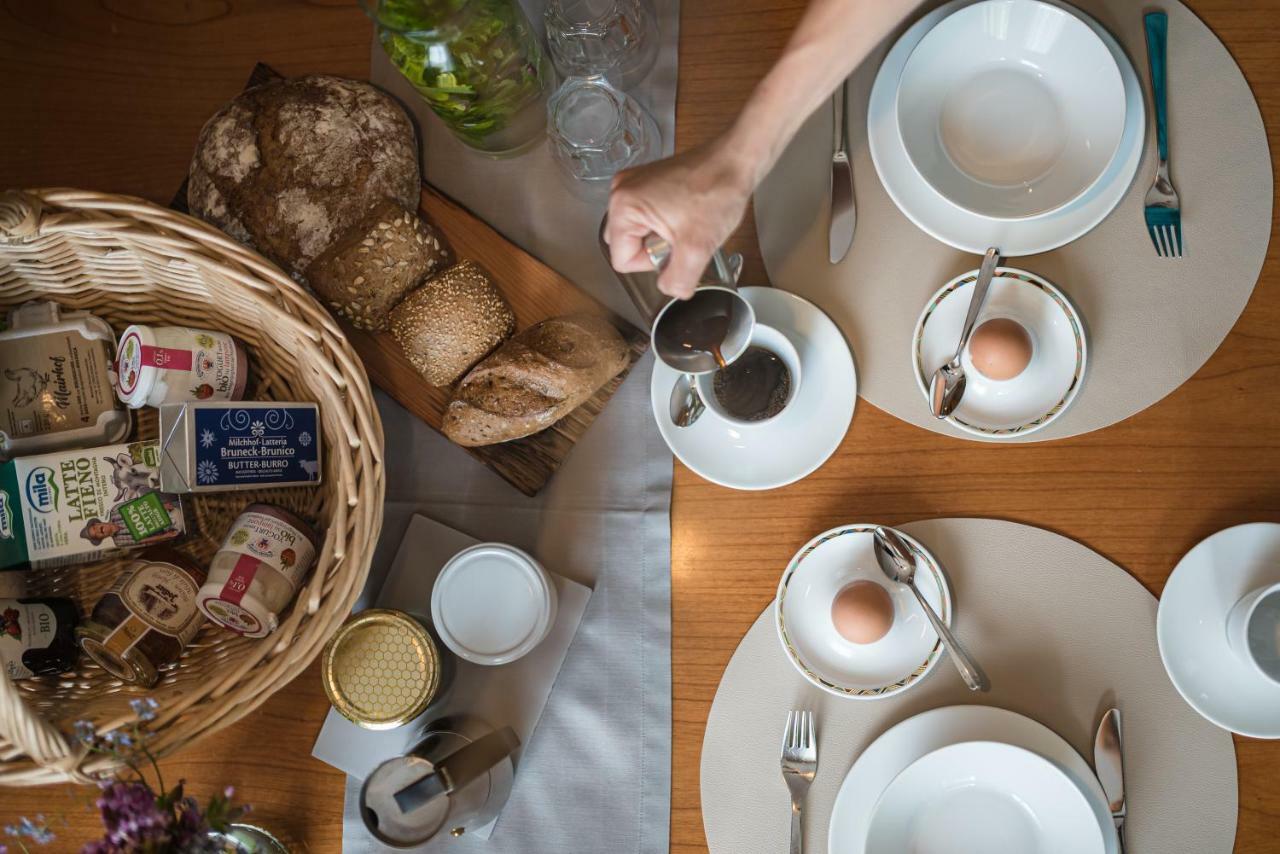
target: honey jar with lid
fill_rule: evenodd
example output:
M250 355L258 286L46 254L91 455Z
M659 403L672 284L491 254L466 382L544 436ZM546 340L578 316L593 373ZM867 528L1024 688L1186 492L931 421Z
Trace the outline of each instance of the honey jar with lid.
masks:
M158 680L163 667L176 663L205 620L196 603L197 594L206 577L205 571L187 556L166 547L154 547L144 552L127 566L93 608L91 617L75 631L81 649L108 672L127 683L151 688Z
M405 612L389 609L371 609L355 615L342 626L325 647L322 662L322 676L327 696L335 709L353 723L370 730L388 730L409 723L445 697L454 673L453 660L441 652L438 644L423 624Z

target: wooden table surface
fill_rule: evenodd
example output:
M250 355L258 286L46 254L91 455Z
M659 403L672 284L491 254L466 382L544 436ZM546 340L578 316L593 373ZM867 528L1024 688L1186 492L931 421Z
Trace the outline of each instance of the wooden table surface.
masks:
M698 764L705 722L720 675L739 640L772 596L780 567L811 534L855 518L895 524L935 516L992 516L1045 527L1079 540L1130 570L1157 596L1177 559L1199 540L1222 527L1257 520L1280 521L1280 244L1274 226L1271 252L1249 306L1219 351L1177 393L1127 421L1083 437L1042 444L997 447L948 439L901 422L861 401L851 430L833 460L797 485L763 494L737 493L708 484L677 464L673 505L673 852L705 851L699 803ZM207 117L238 92L255 61L265 60L286 74L317 72L367 77L371 27L352 0L250 3L238 0L9 0L0 6L0 187L63 185L134 194L165 204L183 177L197 132ZM233 784L261 821L313 852L341 848L342 775L308 755L327 705L314 666L249 718L164 762L167 777L183 777L201 795ZM804 6L802 0L684 0L682 12L677 144L681 150L708 139L724 127L781 47ZM1260 102L1273 150L1280 150L1280 0L1191 0L1239 61ZM1280 743L1236 738L1241 804L1236 852L1280 852ZM62 787L0 792L0 824L24 814L67 815L58 851L98 833L89 790ZM753 225L746 222L731 245L747 257L745 281L765 281Z

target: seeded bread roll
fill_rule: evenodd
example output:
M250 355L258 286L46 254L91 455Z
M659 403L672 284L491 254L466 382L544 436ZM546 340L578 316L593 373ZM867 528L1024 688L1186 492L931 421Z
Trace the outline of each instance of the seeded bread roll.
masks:
M547 428L589 399L598 389L621 372L628 364L628 347L611 323L595 316L573 315L546 320L517 334L464 377L445 413L441 432L462 446L484 446L520 438Z
M514 332L515 319L511 308L483 270L472 261L464 260L425 283L402 301L390 314L391 331L413 365L434 386L449 386Z
M322 254L307 268L306 277L311 287L328 305L358 328L373 331L386 330L393 307L413 288L449 262L449 251L434 229L414 212L391 199L384 199L376 205L368 216Z

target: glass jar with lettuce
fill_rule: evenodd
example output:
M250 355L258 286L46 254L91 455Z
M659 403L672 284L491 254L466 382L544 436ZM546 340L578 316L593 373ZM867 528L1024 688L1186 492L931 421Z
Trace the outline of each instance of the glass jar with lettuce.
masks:
M360 0L376 24L378 40L393 63L440 118L465 144L495 157L519 153L544 135L546 96L554 84L553 73L536 33L516 0Z

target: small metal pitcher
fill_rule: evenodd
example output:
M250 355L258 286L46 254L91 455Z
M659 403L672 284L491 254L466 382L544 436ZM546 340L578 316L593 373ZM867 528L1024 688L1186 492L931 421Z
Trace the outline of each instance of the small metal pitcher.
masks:
M435 721L426 728L423 739L406 755L382 762L366 779L360 792L360 812L367 830L382 843L395 848L410 848L424 844L443 830L456 837L492 822L509 796L514 770L512 755L519 746L519 739L509 726L494 731L475 719L458 717Z
M672 299L658 290L657 277L670 255L670 245L660 237L651 234L643 243L655 269L641 273L615 273L626 292L641 314L651 325L651 343L657 357L670 368L685 374L700 374L715 371L719 367L712 352L681 346L680 335L673 334L677 325L707 317L723 317L728 321L719 352L726 363L732 362L747 350L755 323L754 310L737 290L737 281L742 269L742 258L739 254L726 255L717 248L693 296L687 300ZM606 259L610 258L609 246L604 239L607 218L601 224L599 235L600 248Z

